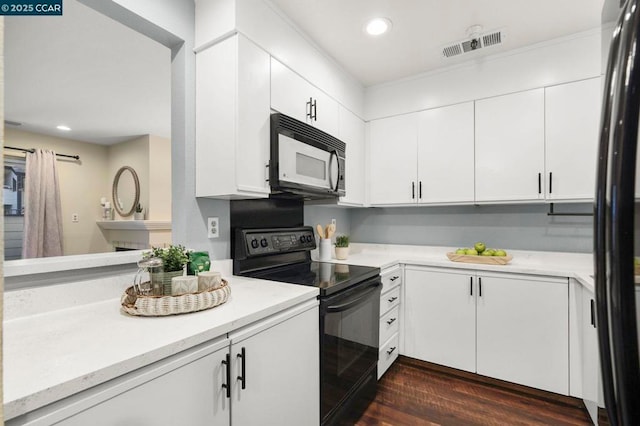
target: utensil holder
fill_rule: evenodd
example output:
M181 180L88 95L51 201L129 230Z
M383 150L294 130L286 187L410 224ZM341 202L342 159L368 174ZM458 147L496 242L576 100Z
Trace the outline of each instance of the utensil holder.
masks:
M319 244L319 260L322 261L330 261L332 258L332 243L331 239L320 239Z

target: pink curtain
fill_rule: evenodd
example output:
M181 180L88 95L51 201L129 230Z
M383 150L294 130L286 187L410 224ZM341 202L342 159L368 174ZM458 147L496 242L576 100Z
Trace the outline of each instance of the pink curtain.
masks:
M35 149L33 153L27 153L26 160L25 187L25 209L22 258L32 258L56 256L63 256L62 233L62 223L60 193L55 151Z

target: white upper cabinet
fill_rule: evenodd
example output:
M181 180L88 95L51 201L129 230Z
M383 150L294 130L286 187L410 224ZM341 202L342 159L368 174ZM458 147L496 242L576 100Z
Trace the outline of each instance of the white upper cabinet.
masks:
M476 101L475 106L475 197L477 202L502 202L543 200L544 182L544 89L537 89Z
M419 202L424 204L443 203L472 203L474 199L474 102L469 102L455 105L418 112L418 192Z
M346 184L346 195L340 198L340 204L345 205L362 206L365 201L365 178L364 174L365 168L365 149L364 145L365 133L365 124L361 119L341 105L340 107L339 122L339 133L338 138L346 143L346 170L345 174Z
M270 191L267 179L267 168L270 146L270 58L268 54L239 33L196 54L196 197L239 198L267 197Z
M318 128L333 136L337 136L339 132L339 104L319 89L308 82L293 71L275 59L271 57L271 108L277 111Z
M373 205L416 204L418 193L416 149L417 151L417 112L373 121L369 122L369 139L368 143L369 153L369 203Z
M601 103L601 78L580 81L545 88L545 175L546 179L545 192L547 200L594 200Z

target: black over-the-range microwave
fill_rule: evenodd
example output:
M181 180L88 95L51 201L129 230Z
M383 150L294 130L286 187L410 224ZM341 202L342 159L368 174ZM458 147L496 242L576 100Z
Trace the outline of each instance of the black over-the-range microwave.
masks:
M270 165L269 176L272 194L278 194L289 195L306 199L335 199L346 194L345 187L345 156L346 144L338 139L310 125L280 113L273 113L271 117L271 132Z

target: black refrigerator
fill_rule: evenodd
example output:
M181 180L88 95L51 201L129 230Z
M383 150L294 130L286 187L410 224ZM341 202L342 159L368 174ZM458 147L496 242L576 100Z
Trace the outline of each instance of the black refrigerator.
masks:
M610 423L614 425L640 425L640 418L639 305L639 288L637 282L635 260L640 254L640 224L635 224L640 217L640 185L636 185L636 169L638 149L640 102L640 0L627 0L622 2L610 43L603 90L603 102L598 159L598 173L595 203L594 242L595 283L598 338L604 399Z

